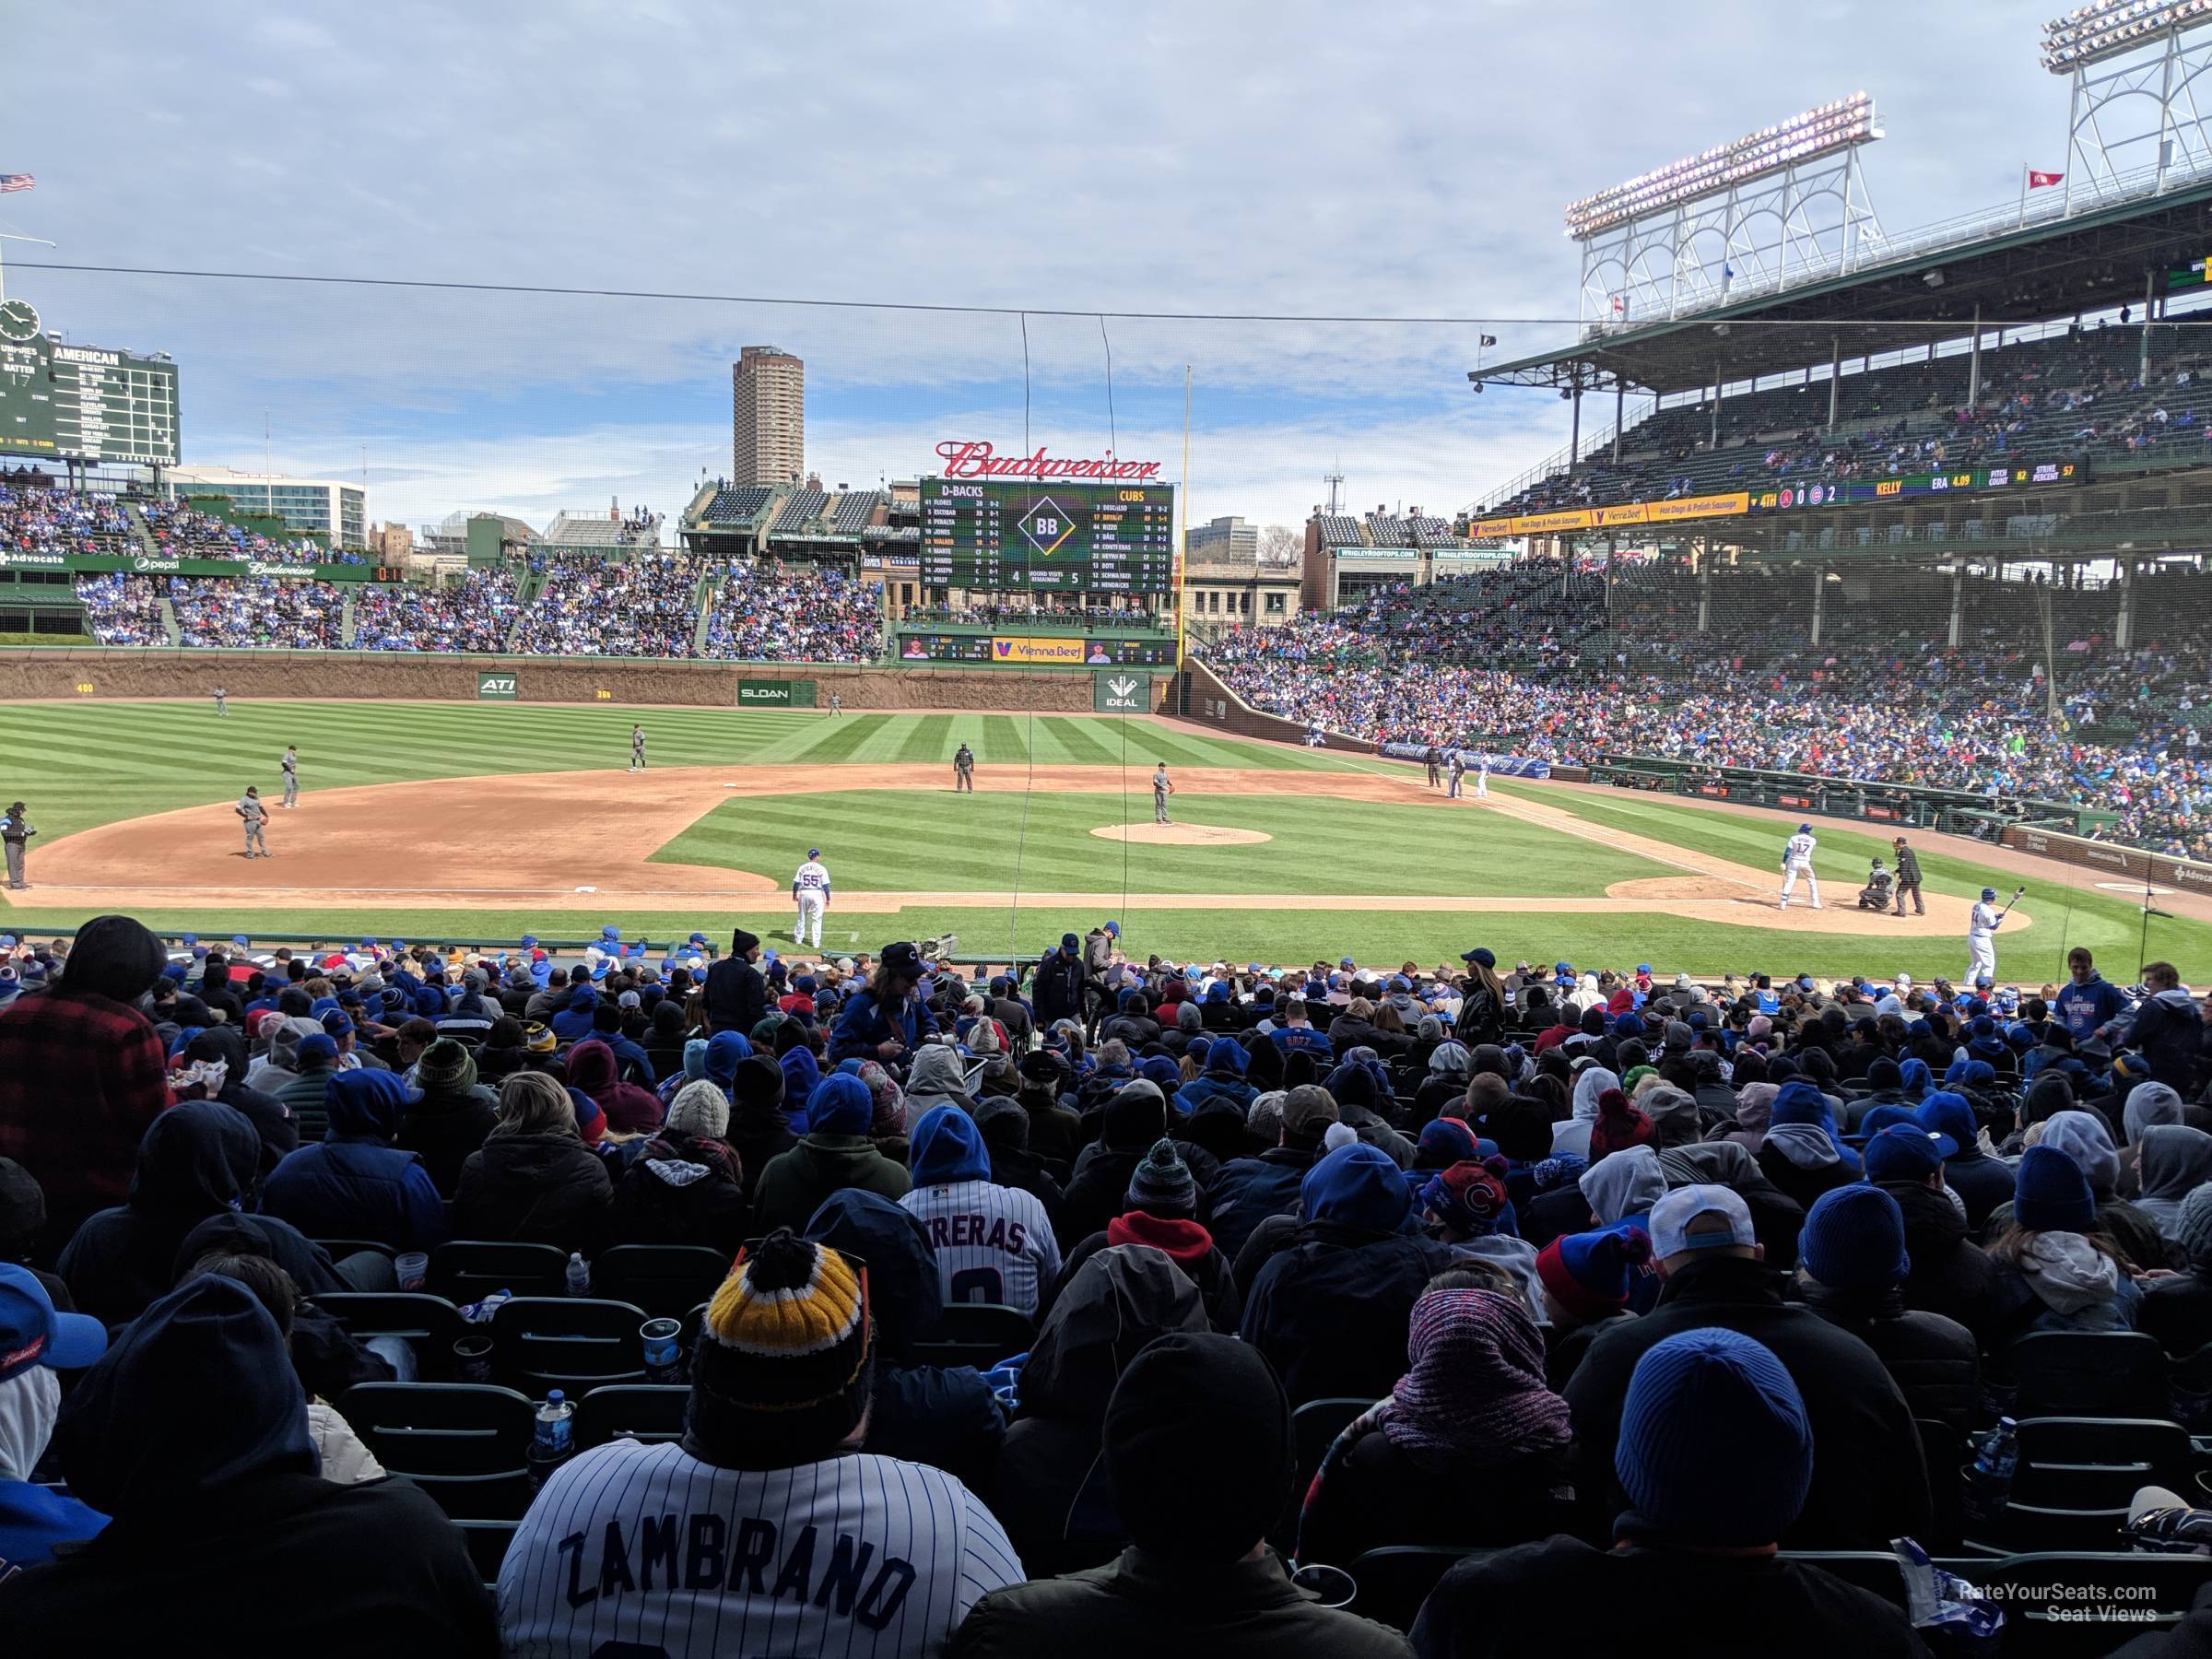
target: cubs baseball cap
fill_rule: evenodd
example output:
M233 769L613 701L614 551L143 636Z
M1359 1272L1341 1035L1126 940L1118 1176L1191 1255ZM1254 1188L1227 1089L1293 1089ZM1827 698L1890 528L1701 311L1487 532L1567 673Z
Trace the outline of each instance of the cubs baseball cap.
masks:
M1654 1256L1663 1259L1681 1253L1755 1245L1756 1237L1748 1209L1743 1199L1728 1187L1700 1183L1675 1189L1660 1199L1651 1213L1651 1231ZM1727 1221L1726 1230L1709 1229L1692 1232L1692 1224L1705 1217L1718 1215Z
M912 942L899 941L886 945L881 954L881 964L887 974L919 978L924 971L919 950Z
M1496 959L1494 953L1486 947L1477 947L1462 954L1461 960L1467 962L1477 964L1488 968L1495 968Z
M807 857L810 859L818 859L821 851L818 848L810 847L807 852Z
M85 1315L56 1312L41 1281L26 1266L0 1264L0 1383L41 1365L56 1370L79 1370L93 1364L107 1349L106 1329L99 1320Z

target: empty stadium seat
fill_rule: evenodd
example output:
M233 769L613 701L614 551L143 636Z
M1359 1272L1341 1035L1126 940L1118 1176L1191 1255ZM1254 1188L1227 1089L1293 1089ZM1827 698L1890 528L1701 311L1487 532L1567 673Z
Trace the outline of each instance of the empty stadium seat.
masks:
M731 1262L722 1252L699 1245L624 1244L603 1251L591 1264L593 1291L600 1298L634 1303L653 1316L678 1318L712 1294L729 1274Z
M2019 1421L2019 1463L2011 1497L2018 1502L2080 1509L2124 1507L2140 1487L2158 1484L2181 1492L2189 1490L2201 1460L2184 1430L2175 1422L2157 1419L2036 1418Z
M1887 1551L1785 1551L1783 1558L1818 1569L1857 1587L1871 1592L1904 1610L1908 1605L1907 1587L1900 1557Z
M477 1241L453 1241L430 1251L427 1289L458 1305L472 1303L503 1288L517 1297L534 1296L560 1297L566 1290L567 1254L548 1244Z
M951 1303L945 1306L942 1319L928 1339L912 1344L913 1363L951 1367L969 1366L984 1371L1015 1355L1027 1351L1035 1336L1034 1324L1026 1314L999 1303Z
M2008 1621L2002 1648L2007 1658L2065 1659L2110 1653L2127 1638L2171 1627L2191 1609L2195 1596L2212 1579L2212 1558L2164 1553L2027 1553L1968 1568L1971 1583L1996 1593ZM2112 1607L2113 1618L2099 1617L2098 1607Z
M579 1452L625 1437L651 1443L680 1437L690 1391L686 1385L618 1384L592 1388L578 1403L574 1424L574 1446Z
M553 1297L517 1297L499 1306L490 1323L494 1376L535 1399L559 1388L574 1399L592 1388L607 1383L641 1382L645 1377L640 1328L648 1317L643 1310L630 1303L594 1299Z
M2168 1410L2167 1360L2156 1339L2133 1332L2091 1333L2038 1333L2015 1341L2003 1358L2016 1388L2010 1415L2019 1419L2041 1417L2159 1418Z
M430 1382L370 1382L350 1388L336 1405L340 1414L389 1472L406 1477L434 1499L448 1515L458 1519L518 1520L533 1495L526 1465L535 1425L533 1401L514 1390L492 1385Z
M312 1299L313 1305L335 1317L357 1341L377 1336L394 1336L406 1340L416 1351L419 1370L426 1380L444 1377L450 1370L453 1344L472 1329L453 1303L434 1295L405 1292L348 1292L322 1294Z
M1404 1631L1409 1631L1423 1604L1446 1572L1469 1557L1495 1552L1452 1546L1421 1545L1387 1547L1365 1551L1347 1567L1357 1589L1351 1611Z

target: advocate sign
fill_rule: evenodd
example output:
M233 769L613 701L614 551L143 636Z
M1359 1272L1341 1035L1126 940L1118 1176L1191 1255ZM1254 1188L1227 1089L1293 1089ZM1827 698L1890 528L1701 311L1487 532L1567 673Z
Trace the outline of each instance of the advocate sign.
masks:
M1154 481L1159 478L1162 464L1156 461L1124 461L1109 453L1098 459L1051 456L1041 444L1032 453L1000 455L989 441L955 440L938 442L935 450L943 464L943 476L949 478L1064 479L1110 481Z

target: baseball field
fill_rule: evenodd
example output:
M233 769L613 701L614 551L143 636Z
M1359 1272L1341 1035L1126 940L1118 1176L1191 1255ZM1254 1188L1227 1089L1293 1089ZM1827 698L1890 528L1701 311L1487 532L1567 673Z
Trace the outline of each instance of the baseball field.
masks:
M1413 766L1219 737L1176 723L1117 716L900 714L355 700L233 703L224 718L206 701L0 704L0 792L29 804L30 891L6 893L3 925L29 933L121 909L173 931L426 939L594 935L606 922L653 943L743 925L788 946L792 871L817 846L835 883L823 944L835 950L956 933L964 955L1004 959L1115 917L1135 954L1277 960L1444 960L1480 942L1500 956L1720 972L1959 974L1968 905L1983 886L2029 888L1999 935L2000 977L2031 983L2060 977L2066 947L2087 944L2117 978L2134 971L2140 898L2056 865L1932 835L1918 838L1929 895L1925 919L1861 912L1852 900L1884 838L1824 820L1817 825L1826 909L1774 908L1783 824L1772 817L1553 783L1491 782L1489 799L1445 800ZM2212 928L2198 900L2180 897L2149 928L2148 949L2198 982L2212 975ZM300 806L272 812L268 860L246 860L234 801L251 782L276 805L285 745L300 748ZM1154 826L1150 775L1163 760L1175 785L1170 827ZM950 758L964 741L977 757L975 794L955 794ZM628 769L632 722L647 731L647 771Z

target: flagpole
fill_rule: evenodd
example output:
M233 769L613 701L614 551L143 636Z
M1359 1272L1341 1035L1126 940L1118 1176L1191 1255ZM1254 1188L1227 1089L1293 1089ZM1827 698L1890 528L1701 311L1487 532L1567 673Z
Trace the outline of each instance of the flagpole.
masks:
M2024 229L2025 223L2028 193L2030 170L2027 165L2023 164L2020 192L2018 228Z

